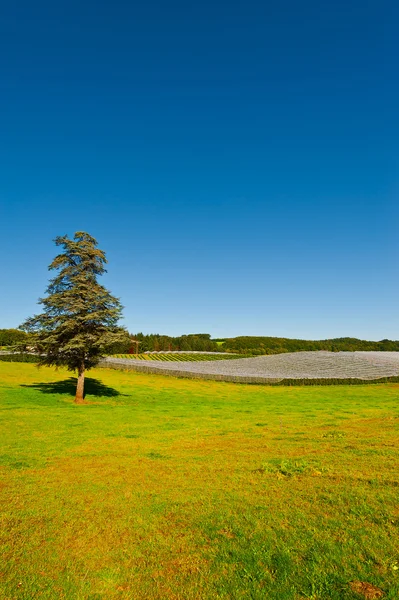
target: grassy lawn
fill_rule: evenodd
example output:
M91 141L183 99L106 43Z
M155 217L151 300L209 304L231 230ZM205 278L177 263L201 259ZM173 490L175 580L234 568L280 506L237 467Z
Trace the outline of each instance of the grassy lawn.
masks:
M54 599L88 600L113 599L201 599L340 600L379 596L357 595L363 581L383 589L385 598L399 598L399 498L398 453L399 425L398 385L306 387L268 387L193 380L101 369L91 371L86 405L74 406L71 374L29 364L0 362L0 479L1 527L0 598L9 600Z

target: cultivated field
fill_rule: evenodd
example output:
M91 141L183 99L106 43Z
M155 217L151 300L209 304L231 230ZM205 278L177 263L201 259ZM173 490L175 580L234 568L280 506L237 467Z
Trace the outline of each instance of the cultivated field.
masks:
M286 379L349 379L372 380L399 375L399 352L339 352L335 353L324 351L317 352L297 352L224 361L215 360L198 362L184 361L180 354L178 363L173 361L159 364L153 364L149 367L138 360L109 357L106 361L108 365L118 368L128 368L147 371L174 372L181 376L190 376L249 382L257 382L280 381Z
M29 363L0 363L1 453L0 480L1 542L0 600L133 600L322 600L397 599L399 595L399 567L398 450L399 428L398 385L291 387L250 386L210 381L196 381L140 373L101 369L93 370L87 383L86 405L73 405L74 382L66 370L40 369Z
M183 351L179 352L160 352L142 353L137 355L133 354L116 354L111 356L110 358L119 359L146 361L171 362L196 362L222 360L236 359L241 358L241 355L218 352L209 353L203 352L188 352Z

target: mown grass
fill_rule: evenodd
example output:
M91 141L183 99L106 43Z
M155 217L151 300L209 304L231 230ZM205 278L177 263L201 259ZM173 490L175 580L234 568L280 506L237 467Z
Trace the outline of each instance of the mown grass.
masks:
M56 599L90 600L111 599L215 599L344 600L360 598L349 584L359 580L379 587L389 599L399 598L399 570L398 385L279 388L193 380L100 369L92 371L87 388L86 405L73 405L74 382L68 373L21 363L0 363L1 452L0 465L1 531L0 599Z

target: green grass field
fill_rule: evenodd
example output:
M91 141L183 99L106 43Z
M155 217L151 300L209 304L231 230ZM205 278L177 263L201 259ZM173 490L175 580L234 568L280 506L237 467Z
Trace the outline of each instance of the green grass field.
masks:
M388 600L399 598L399 503L398 450L399 428L398 385L306 387L271 387L192 380L102 369L91 371L85 405L73 405L74 384L69 373L22 363L0 363L1 453L0 474L1 528L0 599L143 600L237 599L308 600L378 598L378 586Z

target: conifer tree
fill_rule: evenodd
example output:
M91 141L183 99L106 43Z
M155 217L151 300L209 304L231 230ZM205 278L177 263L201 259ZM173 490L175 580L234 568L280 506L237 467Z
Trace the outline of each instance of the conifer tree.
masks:
M44 308L42 313L27 319L20 328L30 334L27 344L40 354L39 364L51 366L65 366L72 371L76 371L78 375L75 402L83 403L85 371L95 366L106 353L108 347L117 342L125 342L128 335L126 330L118 326L118 321L121 317L122 307L119 300L96 280L106 271L104 266L107 262L104 252L97 248L97 242L89 233L78 231L71 240L66 236L60 236L55 239L55 245L63 247L63 252L54 258L48 269L58 271L57 275L50 281L46 291L47 296L38 301Z

